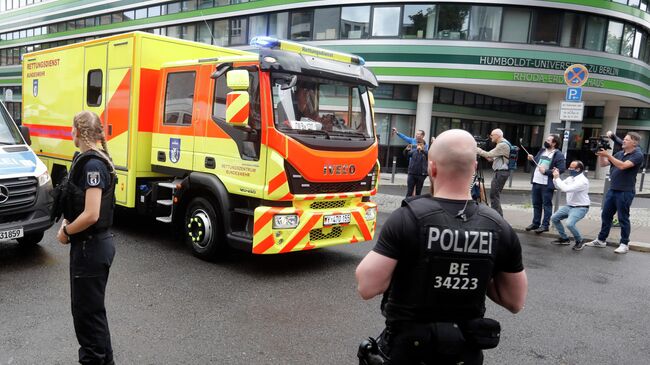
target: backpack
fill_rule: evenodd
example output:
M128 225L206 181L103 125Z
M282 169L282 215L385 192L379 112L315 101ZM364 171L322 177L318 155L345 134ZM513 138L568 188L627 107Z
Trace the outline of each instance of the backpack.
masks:
M513 145L508 141L504 139L503 143L504 142L509 145L510 150L508 158L508 169L511 170L516 170L517 168L519 151L519 147L515 145Z

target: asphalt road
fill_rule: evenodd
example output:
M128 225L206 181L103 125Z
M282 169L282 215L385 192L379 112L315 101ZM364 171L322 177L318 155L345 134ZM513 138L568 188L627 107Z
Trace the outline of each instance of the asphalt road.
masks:
M123 219L114 228L118 250L108 286L107 307L117 364L356 364L356 349L360 340L381 330L383 320L379 312L379 297L364 303L355 292L354 268L373 245L368 243L279 256L256 256L240 253L223 263L204 262L192 256L189 250L175 240L166 226L131 218ZM574 252L568 247L557 247L535 237L522 234L521 239L530 284L528 301L522 314L513 315L489 302L487 314L501 322L503 329L501 346L486 353L486 364L648 364L650 357L648 331L650 319L646 312L650 297L650 255L636 252L616 256L611 249L587 248L581 252ZM75 362L77 349L69 307L68 248L55 243L52 228L39 248L25 252L12 243L0 243L0 364L71 364ZM379 214L380 226L388 216Z

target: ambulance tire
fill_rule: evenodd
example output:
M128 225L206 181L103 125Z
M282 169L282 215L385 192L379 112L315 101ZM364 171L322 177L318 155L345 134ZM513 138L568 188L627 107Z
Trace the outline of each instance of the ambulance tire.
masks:
M184 223L184 240L191 248L195 256L207 261L215 261L223 257L227 254L228 248L219 216L210 200L202 197L194 197L187 206Z
M26 249L34 247L42 240L44 236L44 232L37 232L39 233L35 233L27 234L22 237L17 239L19 246Z

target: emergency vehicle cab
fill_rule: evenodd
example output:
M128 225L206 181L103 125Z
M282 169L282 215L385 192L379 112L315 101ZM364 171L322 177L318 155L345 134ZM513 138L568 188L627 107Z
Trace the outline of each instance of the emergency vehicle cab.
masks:
M117 170L116 200L118 205L131 208L179 228L197 256L207 259L218 258L228 246L259 254L283 253L372 240L376 223L376 205L370 199L376 192L379 176L378 147L374 126L371 89L377 86L377 80L359 57L269 38L257 38L251 43L260 47L259 54L197 43L139 32L134 32L26 54L23 61L23 86L28 92L23 93L24 125L30 128L35 150L49 168L56 184L67 173L74 151L70 135L72 118L80 110L96 111L104 124L109 150Z

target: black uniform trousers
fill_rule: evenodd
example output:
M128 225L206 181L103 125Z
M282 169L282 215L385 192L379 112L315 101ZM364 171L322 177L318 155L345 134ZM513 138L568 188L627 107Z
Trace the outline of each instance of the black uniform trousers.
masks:
M110 364L114 361L104 301L109 272L115 253L115 249L112 238L112 234L106 231L83 237L73 237L71 241L70 260L71 306L75 332L80 346L79 353L79 364Z
M456 365L460 363L464 365L482 365L484 358L482 350L471 347L467 345L461 345L457 353L453 354L445 353L448 349L443 346L439 352L433 348L435 341L430 331L424 330L418 330L400 333L387 328L380 335L378 339L378 343L380 350L390 359L383 365Z

